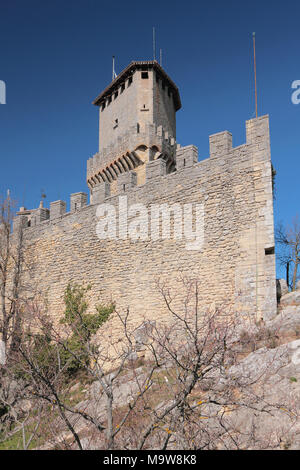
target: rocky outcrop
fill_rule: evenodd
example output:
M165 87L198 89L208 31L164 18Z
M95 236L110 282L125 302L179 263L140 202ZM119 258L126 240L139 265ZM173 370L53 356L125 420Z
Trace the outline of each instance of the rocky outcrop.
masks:
M281 297L280 303L280 307L292 306L293 305L300 306L300 290L295 290L297 291L290 292Z
M300 290L298 289L292 292L288 292L286 281L282 279L277 280L277 292L284 292L280 299L277 315L272 319L264 323L264 327L271 335L276 336L280 343L285 343L300 338Z

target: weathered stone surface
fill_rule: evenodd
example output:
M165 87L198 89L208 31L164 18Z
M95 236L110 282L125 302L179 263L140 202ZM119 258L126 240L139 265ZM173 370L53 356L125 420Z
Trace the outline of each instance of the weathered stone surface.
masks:
M251 353L238 365L231 367L228 371L228 375L231 377L238 377L240 381L244 378L245 382L250 381L250 382L258 380L263 374L267 374L269 376L278 374L281 377L291 377L291 375L299 376L300 380L300 339L279 346L279 347L270 349L266 347L261 348ZM270 386L269 394L274 394L275 393Z
M282 296L286 295L289 291L287 284L285 279L280 279L279 281L280 283Z
M292 305L287 305L275 318L270 321L266 321L266 328L271 330L276 331L281 335L284 334L293 333L300 336L300 306Z
M133 332L133 335L135 339L136 343L135 347L137 352L143 350L151 339L151 334L156 323L155 321L148 321L146 322L145 322Z
M290 305L300 305L300 290L288 293L282 297L280 302L280 306L283 307Z

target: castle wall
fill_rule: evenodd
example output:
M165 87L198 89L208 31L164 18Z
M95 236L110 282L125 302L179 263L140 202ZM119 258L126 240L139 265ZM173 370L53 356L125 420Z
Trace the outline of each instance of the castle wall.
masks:
M131 239L99 240L96 233L98 204L83 207L75 212L64 214L56 210L55 217L36 226L25 229L25 239L28 246L27 255L34 267L32 281L48 298L49 311L53 317L59 318L63 311L63 293L68 282L91 284L92 288L89 292L90 309L99 302L115 300L119 311L130 308L132 322L138 326L145 318L167 322L168 314L156 284L157 280L163 281L178 294L174 303L178 305L183 294L177 285L180 273L199 280L201 312L210 306L219 306L228 314L237 309L241 314L249 314L255 319L268 318L274 315L276 307L272 188L268 116L246 122L247 144L231 149L231 135L227 132L216 134L210 137L211 156L205 160L195 163L195 147L178 152L177 172L165 175L164 164L156 161L148 164L146 175L147 179L145 185L132 187L120 194L128 197L128 207L139 202L149 207L154 204L193 204L204 205L204 243L201 250L187 250L185 239L154 240L149 238L135 241ZM103 202L119 207L119 195L109 196L106 188L101 193ZM112 330L115 336L122 333L116 328ZM116 319L112 318L107 327L113 325Z

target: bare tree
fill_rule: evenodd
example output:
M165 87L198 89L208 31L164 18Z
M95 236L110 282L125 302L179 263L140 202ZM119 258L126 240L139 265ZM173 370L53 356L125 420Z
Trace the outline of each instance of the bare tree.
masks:
M21 331L23 304L21 296L22 284L21 278L24 267L23 246L23 230L21 225L14 235L12 232L12 222L14 205L8 192L7 196L0 204L0 300L1 304L0 327L0 339L4 360L9 356L8 345L11 351L18 349L18 341Z
M186 296L181 306L167 285L159 284L158 288L165 302L168 321L164 324L145 321L142 326L144 334L137 342L136 327L131 323L128 309L124 314L113 312L114 327L123 332L121 341L101 342L101 329L95 335L94 320L88 323L85 314L85 305L82 299L68 317L73 321L54 326L42 313L35 313L35 324L39 321L44 334L38 337L27 333L19 348L20 355L16 364L26 383L29 396L37 405L50 407L46 448L57 448L140 449L267 449L278 448L288 435L292 436L299 421L299 402L287 393L281 395L277 393L286 383L278 374L286 363L285 353L275 347L277 333L264 331L263 326L257 328L251 320L223 309L202 310L199 300L199 286L197 280L183 279L182 289L186 289ZM74 406L70 401L70 378L67 372L75 360L91 384L87 398ZM266 362L249 357L249 363L243 359L252 350L267 344L271 347ZM69 339L74 333L81 346L75 349ZM142 368L138 364L140 354L144 355ZM273 394L275 374L277 383L276 396Z
M292 221L292 225L284 227L282 223L279 224L276 230L276 239L277 243L281 246L281 251L278 256L280 261L281 265L285 266L286 272L286 278L287 284L293 292L296 288L296 285L298 273L298 269L300 262L300 225L299 216L297 215ZM292 277L291 282L289 275L291 269L292 271Z
M20 223L16 225L15 233L12 233L12 226L15 204L12 200L8 191L7 197L0 200L0 439L4 440L22 431L22 448L27 449L33 438L35 431L25 434L24 430L26 425L31 419L26 408L28 406L26 386L14 372L14 368L10 368L16 363L23 332L25 317L29 311L27 307L28 297L28 288L25 288L24 274L29 272L24 259L23 226L24 219L20 216ZM37 422L41 411L37 411L36 418Z

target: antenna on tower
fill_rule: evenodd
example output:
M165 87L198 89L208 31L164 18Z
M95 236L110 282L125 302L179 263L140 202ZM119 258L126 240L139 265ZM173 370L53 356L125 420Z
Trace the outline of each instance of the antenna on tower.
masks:
M112 56L112 80L114 80L117 76L116 72L115 71L115 56Z
M162 66L162 49L160 49L160 66Z
M255 89L255 107L256 119L258 116L258 112L257 107L258 109L257 102L257 84L256 67L256 36L254 31L253 33L253 43L254 61L254 71Z
M155 27L153 27L153 59L155 62L156 58L156 46L155 39L156 41L155 34Z

